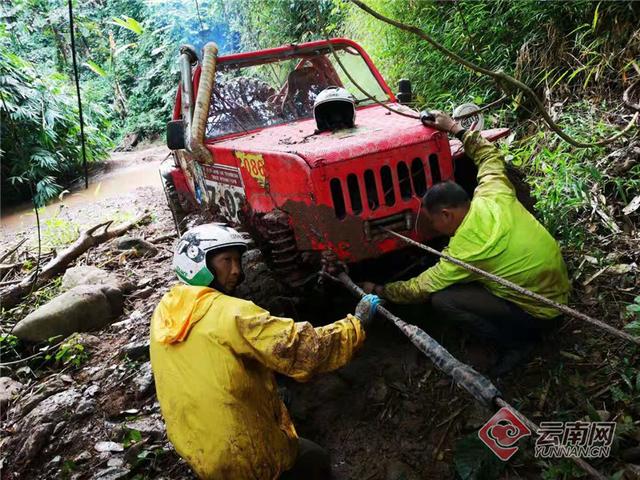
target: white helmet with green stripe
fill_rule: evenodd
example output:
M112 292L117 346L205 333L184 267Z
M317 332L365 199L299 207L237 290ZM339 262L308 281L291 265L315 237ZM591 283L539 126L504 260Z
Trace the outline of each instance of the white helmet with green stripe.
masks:
M247 248L249 241L234 229L222 223L210 223L194 227L183 234L175 250L173 260L173 266L179 280L189 285L198 286L209 286L214 279L214 273L207 266L206 257L209 252L230 247L238 247L244 252Z

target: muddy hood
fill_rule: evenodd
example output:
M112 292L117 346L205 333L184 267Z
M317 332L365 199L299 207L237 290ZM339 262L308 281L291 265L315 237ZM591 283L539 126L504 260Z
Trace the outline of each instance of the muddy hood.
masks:
M212 144L217 148L260 153L286 153L296 155L302 158L313 168L374 153L378 153L413 144L425 142L442 133L422 125L420 120L397 115L378 105L361 108L357 112L355 128L331 132L315 133L316 125L313 119L305 120L272 127L230 139L219 141ZM396 104L395 108L403 108Z

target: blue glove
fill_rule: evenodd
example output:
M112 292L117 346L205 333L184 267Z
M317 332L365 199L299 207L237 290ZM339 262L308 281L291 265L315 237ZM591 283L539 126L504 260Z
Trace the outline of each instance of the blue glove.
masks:
M366 329L370 324L371 324L377 310L378 306L380 303L380 298L376 295L372 294L364 295L356 307L355 311L355 315L361 322Z

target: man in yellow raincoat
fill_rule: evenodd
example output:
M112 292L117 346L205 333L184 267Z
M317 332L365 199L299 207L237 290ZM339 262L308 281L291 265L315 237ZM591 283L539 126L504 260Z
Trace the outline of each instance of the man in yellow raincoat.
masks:
M163 298L154 313L151 324L151 359L157 393L169 438L180 455L185 459L200 478L221 480L294 478L299 479L330 479L329 456L317 445L298 436L286 409L278 394L274 371L304 382L317 373L332 371L346 364L365 340L363 325L372 320L379 298L369 294L358 304L355 314L325 326L314 328L311 324L273 316L252 302L233 297L231 293L242 280L241 253L246 249L247 241L236 231L221 224L207 224L193 228L183 235L174 254L174 268L182 284L174 286Z
M473 159L478 169L478 184L471 200L463 188L454 182L444 182L432 186L423 198L420 215L424 225L441 235L451 237L445 253L497 275L559 303L567 303L569 284L566 268L558 244L539 222L517 200L513 186L507 177L503 155L493 144L482 138L478 132L467 131L443 112L431 112L422 116L424 124L452 134L463 141L466 155ZM494 368L493 373L498 375L508 370L527 356L540 334L554 325L559 312L548 306L442 259L435 265L411 280L378 285L368 282L363 285L365 291L373 292L395 303L415 303L430 302L436 318L444 318L481 338L493 341L502 349L503 355Z

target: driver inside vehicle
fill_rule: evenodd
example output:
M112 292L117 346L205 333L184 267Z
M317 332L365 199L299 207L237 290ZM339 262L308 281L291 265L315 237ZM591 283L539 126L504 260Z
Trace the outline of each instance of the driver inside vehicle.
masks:
M302 61L289 73L286 84L286 93L282 105L283 114L288 114L296 118L305 117L312 115L314 102L318 94L329 86L342 86L342 83L331 63L324 55L319 57L313 57Z

